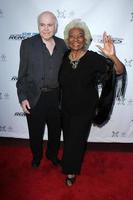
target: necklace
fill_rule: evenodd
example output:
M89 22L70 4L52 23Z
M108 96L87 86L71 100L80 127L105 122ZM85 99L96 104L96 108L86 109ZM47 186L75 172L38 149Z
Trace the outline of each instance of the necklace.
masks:
M72 69L76 69L80 60L76 60L74 61L70 60L70 64L72 64Z
M73 55L71 53L69 54L70 64L72 65L72 69L76 69L77 68L81 58L81 57L87 52L83 51L81 52L79 53L81 54L77 54L79 55L75 57L77 58L73 58Z

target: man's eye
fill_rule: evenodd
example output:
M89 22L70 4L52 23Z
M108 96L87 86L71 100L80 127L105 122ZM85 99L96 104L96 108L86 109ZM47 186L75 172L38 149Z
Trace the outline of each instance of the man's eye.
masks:
M48 24L49 27L53 26L53 24Z
M44 26L44 24L40 24L40 26Z

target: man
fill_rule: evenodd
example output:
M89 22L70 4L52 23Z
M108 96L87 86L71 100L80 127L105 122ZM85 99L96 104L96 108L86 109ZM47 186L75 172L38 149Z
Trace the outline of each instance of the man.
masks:
M59 100L59 93L58 74L62 59L65 52L67 48L63 40L55 36L57 29L57 19L55 15L49 11L45 11L39 15L38 20L38 24L39 34L27 39L23 40L21 44L20 51L20 62L18 75L17 88L18 98L23 110L26 114L29 132L30 144L31 149L33 157L31 165L35 168L38 167L43 156L43 139L45 124L47 124L48 130L48 140L47 144L46 155L47 159L51 160L54 165L57 165L59 161L57 157L60 141L60 136L61 130L60 123Z

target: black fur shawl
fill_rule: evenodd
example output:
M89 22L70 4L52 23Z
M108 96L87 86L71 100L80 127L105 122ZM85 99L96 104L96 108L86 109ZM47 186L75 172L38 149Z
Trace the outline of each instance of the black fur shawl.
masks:
M110 59L107 59L107 67L108 69L106 74L102 77L100 77L99 82L102 87L101 95L100 95L98 103L96 108L96 112L94 117L93 120L93 124L98 126L102 126L107 123L110 118L114 104L115 99L116 95L117 80L118 76L119 75L116 75L113 65L114 65ZM120 98L120 94L122 96L124 96L125 92L126 80L126 70L123 71L125 72L121 75L121 79L122 83L120 90L122 91L118 93L119 97L117 95L117 98Z

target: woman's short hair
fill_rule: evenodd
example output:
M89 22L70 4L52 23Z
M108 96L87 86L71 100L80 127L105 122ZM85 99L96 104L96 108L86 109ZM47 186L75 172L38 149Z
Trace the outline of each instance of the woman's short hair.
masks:
M85 45L84 49L85 47L86 51L91 43L92 39L92 37L90 31L88 27L85 22L81 21L81 19L75 19L73 20L69 23L66 25L64 32L64 38L65 42L69 49L68 41L69 35L70 30L74 28L81 28L79 29L83 30L85 37L85 42L86 40Z

